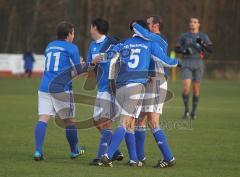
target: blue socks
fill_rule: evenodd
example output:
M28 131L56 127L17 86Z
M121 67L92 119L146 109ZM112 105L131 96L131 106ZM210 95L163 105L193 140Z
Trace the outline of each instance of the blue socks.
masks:
M121 143L124 138L126 131L126 129L124 127L120 126L116 128L114 133L112 137L112 139L107 151L107 154L110 159L112 159L112 158L114 154L117 150Z
M47 123L40 121L38 121L35 128L35 148L36 148L35 150L42 154L42 147L44 142L46 131Z
M99 160L102 156L103 155L106 153L107 149L112 137L112 130L110 129L103 129L101 134L101 138L99 144L97 157Z
M165 136L164 133L161 128L154 128L156 129L152 129L152 133L154 137L156 142L157 142L158 146L162 153L164 158L164 160L168 161L172 160L173 156L169 147Z
M35 138L36 148L35 150L42 154L42 147L44 142L46 131L47 123L40 121L38 121L35 128ZM70 146L71 152L77 153L78 149L77 148L78 139L77 134L77 128L73 125L71 125L66 127L66 137L68 141Z
M125 135L125 139L129 155L129 159L134 161L137 162L138 160L136 151L136 147L135 136L134 131L127 131Z
M146 127L144 126L135 126L135 134L136 148L137 156L139 160L143 160L145 157L145 152L144 147L146 136Z
M75 125L68 125L70 126L66 126L66 137L70 146L71 152L76 153L78 153L78 148L77 146L78 142L77 129Z

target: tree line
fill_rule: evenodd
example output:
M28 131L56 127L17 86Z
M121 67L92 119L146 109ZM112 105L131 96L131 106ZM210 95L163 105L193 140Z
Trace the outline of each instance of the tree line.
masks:
M0 53L21 53L30 48L34 53L43 53L48 42L55 39L55 27L60 21L65 20L72 22L75 26L76 36L75 42L80 48L81 55L86 56L90 40L89 30L92 19L99 17L108 20L110 24L110 34L122 38L128 38L131 34L128 25L131 20L145 18L150 15L159 15L163 17L164 21L164 27L163 32L167 38L169 43L169 50L173 49L176 40L179 35L188 30L188 21L191 16L199 16L201 23L201 31L208 34L214 44L214 53L207 58L217 60L238 60L239 56L238 52L240 51L239 43L240 39L240 0L234 0L168 0L101 0L22 0L0 0L0 18L1 22L0 35Z

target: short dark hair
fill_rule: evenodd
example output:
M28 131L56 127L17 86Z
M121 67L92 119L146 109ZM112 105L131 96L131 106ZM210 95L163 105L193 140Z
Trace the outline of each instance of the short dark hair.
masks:
M200 17L198 16L192 16L188 19L190 20L193 19L197 19L200 24Z
M153 18L153 24L159 24L159 30L162 30L163 28L163 20L161 16L155 15L151 15L153 16L149 16L149 18Z
M73 25L73 24L66 21L63 21L58 24L56 29L57 33L57 37L59 40L63 40L66 39L69 33L73 33L74 26Z
M102 34L107 34L109 29L109 25L107 21L103 19L97 18L98 19L94 19L91 24L93 27L96 27L98 32Z
M146 21L147 20L133 20L132 22L131 20L130 26L130 30L133 31L133 23L137 23L138 24L144 28L148 30L149 30L148 25Z

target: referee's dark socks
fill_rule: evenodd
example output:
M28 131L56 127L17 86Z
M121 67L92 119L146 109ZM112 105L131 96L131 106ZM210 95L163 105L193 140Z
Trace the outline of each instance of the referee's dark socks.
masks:
M193 95L192 100L192 113L191 114L195 115L195 110L196 112L197 105L199 101L199 96Z
M185 113L188 112L189 112L189 94L184 94L183 92L182 96L185 108Z

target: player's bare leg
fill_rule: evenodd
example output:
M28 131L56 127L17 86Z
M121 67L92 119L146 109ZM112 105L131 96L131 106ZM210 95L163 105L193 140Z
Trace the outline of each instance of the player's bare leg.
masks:
M196 111L197 105L199 101L200 89L200 82L198 81L194 81L192 85L193 85L192 87L193 91L192 106L191 118L194 119L196 119Z
M48 122L50 118L50 116L48 115L41 115L40 114L39 119L38 121L42 121L43 122L48 123Z
M190 115L189 110L189 96L191 85L191 81L192 83L191 79L186 79L184 80L183 81L183 86L182 97L185 108L183 117L181 118L189 118Z
M151 129L153 135L161 151L164 158L164 159L158 161L158 163L153 167L160 168L170 167L174 165L175 165L176 162L175 159L172 154L167 142L167 140L164 133L160 127L160 114L158 113L153 112L149 112L148 115L148 124Z
M159 122L160 116L160 114L153 112L149 112L147 113L148 117L147 115L148 124L151 129L154 129L160 126L159 125L160 120Z

